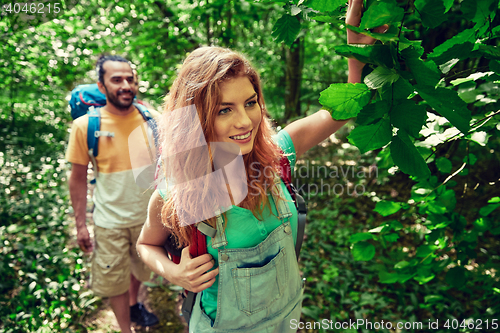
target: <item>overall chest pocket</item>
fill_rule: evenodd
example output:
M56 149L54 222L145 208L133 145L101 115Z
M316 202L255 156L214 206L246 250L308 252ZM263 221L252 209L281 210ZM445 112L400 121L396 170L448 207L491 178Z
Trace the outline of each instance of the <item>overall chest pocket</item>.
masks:
M287 273L285 255L286 253L283 247L274 258L262 267L240 268L236 268L232 269L232 276L239 310L249 315L263 310L269 307L278 299L283 296L287 279Z

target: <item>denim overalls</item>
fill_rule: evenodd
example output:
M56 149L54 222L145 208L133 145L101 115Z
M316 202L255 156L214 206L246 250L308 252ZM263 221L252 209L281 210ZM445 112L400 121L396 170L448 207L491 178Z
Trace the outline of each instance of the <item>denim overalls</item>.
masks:
M219 278L216 319L212 327L212 321L200 307L201 292L197 295L189 326L189 333L221 333L238 332L252 333L256 332L275 333L281 333L296 332L290 328L290 319L300 319L303 289L303 285L298 266L290 222L291 213L288 206L284 200L277 201L273 193L273 200L279 203L275 206L282 224L269 234L267 238L255 247L247 248L225 249L228 243L224 229L222 217L218 216L216 236L212 240L212 248L218 249L219 271ZM279 185L277 196L285 197Z

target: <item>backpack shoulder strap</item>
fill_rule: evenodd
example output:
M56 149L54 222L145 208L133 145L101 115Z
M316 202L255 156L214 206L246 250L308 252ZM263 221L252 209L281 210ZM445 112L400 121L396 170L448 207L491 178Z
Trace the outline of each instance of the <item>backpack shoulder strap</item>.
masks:
M280 169L281 177L292 198L293 199L298 212L298 217L297 236L295 249L297 260L298 260L303 241L305 231L307 208L304 198L300 195L293 185L291 178L291 169L289 161L286 156L282 156L280 160Z

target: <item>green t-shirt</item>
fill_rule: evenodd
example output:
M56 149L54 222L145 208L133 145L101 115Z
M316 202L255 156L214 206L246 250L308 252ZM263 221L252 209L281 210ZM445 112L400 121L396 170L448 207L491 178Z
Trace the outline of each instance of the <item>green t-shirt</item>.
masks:
M267 205L262 213L263 221L258 220L251 211L234 205L226 212L227 223L225 231L228 243L226 248L230 249L237 248L248 248L253 247L264 241L271 232L279 226L281 222L277 217L278 213L272 196L268 194L269 201L272 212L271 214ZM201 300L201 304L206 314L213 320L215 320L217 308L218 282L218 275L213 285L202 292ZM273 139L280 147L288 158L290 163L291 170L293 170L296 162L296 152L290 136L285 130L281 130ZM297 232L297 222L298 220L297 211L290 195L285 185L281 182L282 189L292 214L291 220L292 234L296 241ZM218 254L217 250L211 247L211 238L207 237L207 249L209 254L211 254L215 261L214 268L218 267ZM166 190L159 190L159 193L165 200L166 196Z
M273 200L271 194L268 194L270 204L272 211L272 215L267 205L263 212L263 221L258 220L251 211L237 206L234 206L226 212L227 221L226 230L225 230L228 243L226 248L230 249L235 248L248 248L253 247L264 241L271 232L279 226L281 222L277 217L277 211ZM206 314L213 320L215 320L217 308L218 282L218 275L213 285L202 292L201 300L201 304ZM291 171L295 167L296 155L294 146L289 134L282 129L274 138L275 141L281 148L290 161ZM297 230L297 211L290 195L285 185L281 182L282 190L287 200L292 213L291 222L293 236L296 240ZM218 267L218 254L217 250L211 247L211 238L207 237L207 247L208 253L212 255L215 261L214 268Z

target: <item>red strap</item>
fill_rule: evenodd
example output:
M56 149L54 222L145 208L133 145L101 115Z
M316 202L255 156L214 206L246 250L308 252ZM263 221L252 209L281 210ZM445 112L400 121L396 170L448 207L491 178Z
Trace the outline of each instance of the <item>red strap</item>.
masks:
M206 238L206 236L199 231L197 227L193 227L192 240L190 247L190 253L193 258L201 255L207 253Z

